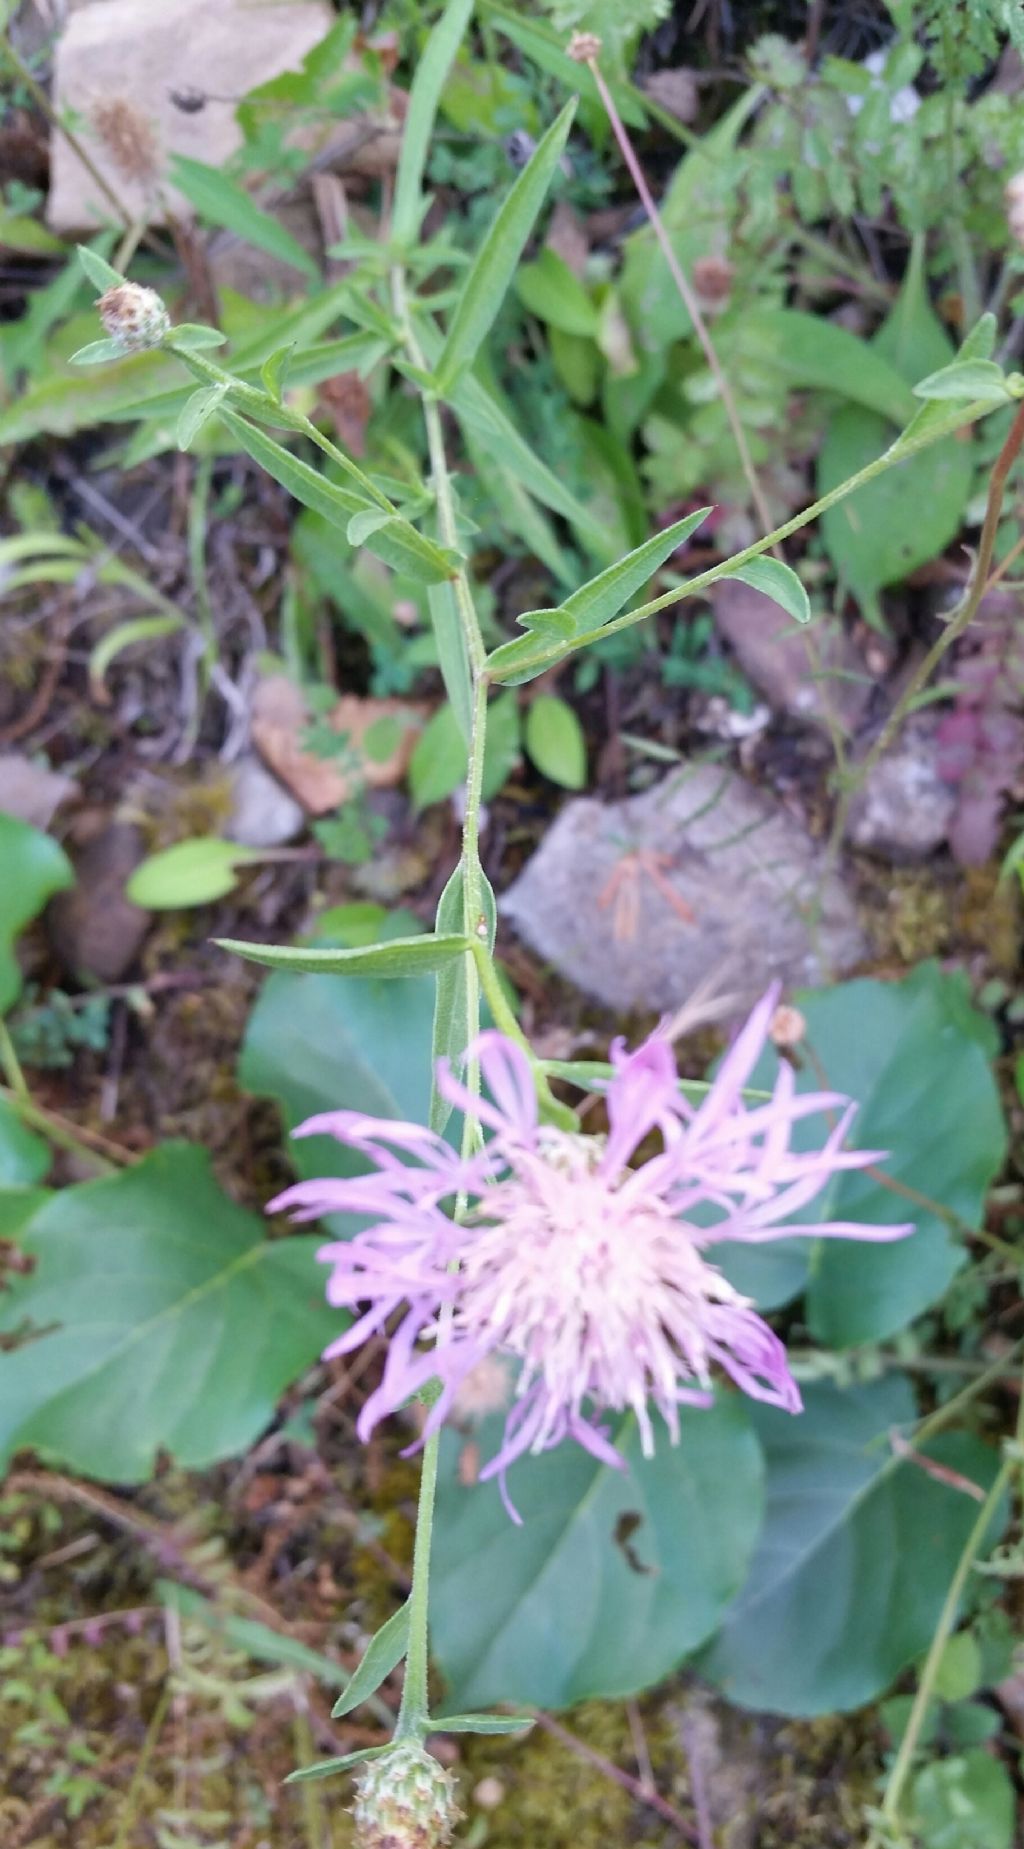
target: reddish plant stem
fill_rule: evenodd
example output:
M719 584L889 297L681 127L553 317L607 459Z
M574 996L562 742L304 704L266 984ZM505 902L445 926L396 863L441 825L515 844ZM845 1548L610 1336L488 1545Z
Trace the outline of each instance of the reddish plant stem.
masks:
M758 518L765 532L770 531L773 523L753 463L732 392L694 292L679 262L631 141L595 57L585 60L593 76L618 145L674 283L690 317L696 334L718 388Z

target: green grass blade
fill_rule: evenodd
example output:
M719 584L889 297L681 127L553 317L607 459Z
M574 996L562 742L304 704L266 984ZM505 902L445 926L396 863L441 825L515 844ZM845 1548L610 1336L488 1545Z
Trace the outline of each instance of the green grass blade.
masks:
M531 158L506 197L463 284L437 369L440 392L447 392L462 372L472 364L498 313L521 256L536 223L565 147L577 105L571 98L538 144Z
M474 0L449 0L444 13L429 37L411 88L396 179L391 236L399 246L410 244L418 232L422 206L422 182L440 96L473 10Z

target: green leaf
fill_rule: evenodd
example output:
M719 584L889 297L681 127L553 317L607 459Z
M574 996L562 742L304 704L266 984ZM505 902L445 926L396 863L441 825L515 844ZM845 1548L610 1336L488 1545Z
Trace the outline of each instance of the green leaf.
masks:
M720 1395L712 1409L680 1408L681 1439L674 1449L661 1432L656 1457L644 1460L632 1419L621 1420L613 1439L628 1463L625 1472L607 1468L573 1443L514 1464L509 1474L509 1491L524 1526L511 1524L495 1484L464 1487L457 1482L458 1437L444 1433L431 1599L435 1654L455 1700L473 1707L499 1701L558 1707L592 1697L621 1698L664 1678L713 1631L743 1579L760 1524L761 1462L740 1395ZM494 1421L482 1428L482 1451L487 1456L498 1440Z
M102 294L113 288L121 286L126 282L125 276L118 272L96 251L78 243L76 253L81 267L88 279Z
M103 364L123 357L123 350L119 343L111 338L102 338L79 349L70 356L69 363L73 365L88 366Z
M424 975L441 969L471 948L470 940L461 935L396 937L388 942L353 949L269 946L230 939L215 939L220 948L267 967L299 973L375 977L391 979Z
M795 571L785 563L768 557L761 557L725 574L726 578L738 580L769 597L797 622L803 624L811 621L811 609L807 590Z
M470 1038L468 983L476 981L476 976L466 957L448 963L438 971L431 1048L431 1072L436 1073L438 1061L446 1061L456 1070L459 1066ZM464 890L462 865L460 861L445 885L438 904L434 929L440 933L457 933L464 929ZM483 940L492 952L496 934L496 904L493 890L482 869L478 869L484 917L473 925L475 930L482 921L484 928ZM431 1087L429 1124L439 1134L443 1134L452 1113L452 1106L439 1091L435 1080Z
M577 637L595 632L614 618L647 583L652 576L706 519L711 510L708 506L690 514L642 544L573 593L556 609L540 609L523 613L517 620L532 630L542 632L541 640ZM488 666L497 678L516 684L541 671L542 662L531 668L527 664L538 655L538 637L531 635L501 645L488 656Z
M1017 1802L1013 1782L1004 1764L978 1746L964 1753L930 1761L919 1770L913 1779L907 1811L916 1838L929 1849L1014 1849Z
M277 1100L288 1130L319 1112L350 1107L368 1115L426 1123L431 1089L431 1042L435 982L427 975L398 984L374 977L350 977L341 983L332 975L299 975L279 970L266 981L247 1023L238 1072L242 1088ZM287 1145L289 1157L300 1178L353 1175L367 1172L368 1162L327 1135L299 1138ZM331 1215L328 1222L339 1236L360 1224L350 1216ZM380 914L370 928L379 935Z
M51 1198L33 1218L22 1240L37 1266L30 1276L12 1278L0 1303L0 1331L22 1331L27 1321L43 1332L3 1355L4 1390L0 1407L0 1456L28 1446L85 1475L123 1483L144 1481L163 1450L187 1468L200 1468L244 1450L266 1428L280 1393L310 1365L338 1327L338 1314L325 1306L315 1236L267 1241L260 1218L229 1201L213 1179L206 1150L171 1142L116 1177L74 1186Z
M970 441L953 435L909 457L824 513L821 525L826 548L845 586L854 592L868 620L882 626L878 592L939 554L958 532L974 476ZM952 357L952 343L928 302L923 282L922 245L917 243L899 298L866 353L897 368L911 386L924 374L942 368ZM890 442L889 424L870 410L848 406L830 420L819 457L818 488L822 495L882 453ZM942 418L941 406L919 408L902 440L926 418Z
M574 99L567 103L538 145L492 221L470 269L460 285L459 296L436 371L440 393L446 394L464 370L471 366L498 313L525 246L533 230L565 147L576 106Z
M596 337L600 322L599 312L584 286L562 258L552 249L546 247L534 261L521 266L515 278L515 291L524 307L551 327L568 335Z
M472 669L465 630L460 617L454 586L449 583L428 586L428 602L440 669L451 708L464 741L468 744L472 721Z
M27 1189L44 1178L51 1164L49 1145L24 1124L15 1105L4 1098L0 1098L0 1188L7 1190L12 1188Z
M295 353L295 343L291 342L276 349L263 363L260 369L261 382L270 397L277 403L281 403L285 385Z
M343 1685L349 1679L343 1666L294 1638L206 1599L191 1588L173 1582L157 1581L157 1587L162 1604L191 1622L199 1624L215 1637L244 1652L255 1661L272 1663L306 1672L331 1686Z
M403 128L401 149L396 176L391 228L391 239L399 246L409 246L417 236L423 212L422 183L440 97L473 11L474 0L447 0L442 16L431 32L416 66Z
M167 338L167 344L172 350L187 351L195 351L215 348L225 344L227 336L216 328L203 324L181 323L173 326Z
M447 703L433 715L418 737L409 765L409 786L415 808L421 809L448 797L466 779L468 763L467 745L453 707Z
M332 1709L332 1718L338 1718L347 1714L373 1695L406 1655L409 1637L411 1610L407 1600L383 1625L372 1638L350 1679Z
M17 1186L0 1186L0 1239L19 1241L24 1229L47 1200L51 1199L51 1190L39 1187Z
M526 714L524 737L525 748L536 766L546 777L565 788L578 791L585 786L587 768L585 736L576 713L563 699L549 695L541 695L532 702Z
M318 279L318 267L310 255L277 220L257 206L247 192L221 170L199 161L177 154L172 156L169 165L169 176L204 218L313 279Z
M445 1715L432 1717L434 1729L440 1733L467 1733L477 1735L508 1735L525 1733L536 1724L534 1715L508 1715L488 1713L475 1714Z
M352 516L368 510L368 502L361 496L329 480L324 474L234 412L222 407L218 414L244 450L297 499L346 533ZM457 557L438 547L397 514L385 526L366 540L367 549L398 571L427 584L449 580L460 565Z
M146 858L135 870L126 883L126 895L135 904L147 910L176 910L210 903L230 893L238 883L237 868L261 859L260 851L214 837L201 837L177 843Z
M895 424L902 425L914 414L914 398L906 377L881 352L842 327L810 313L788 309L760 309L744 317L744 339L752 354L773 367L795 389L813 388L837 394Z
M917 1464L894 1457L887 1438L891 1428L908 1424L916 1414L907 1381L890 1377L847 1392L819 1385L805 1392L805 1411L796 1417L755 1403L750 1411L766 1455L766 1507L763 1531L747 1581L717 1637L700 1659L697 1669L735 1704L800 1717L851 1710L876 1699L928 1645L978 1506L972 1498L938 1481ZM987 1488L999 1467L993 1452L971 1436L956 1432L925 1446L928 1455Z
M873 1225L913 1221L915 1233L890 1245L826 1239L804 1253L804 1273L810 1268L806 1317L814 1339L835 1348L882 1341L897 1333L942 1296L965 1261L964 1248L950 1231L944 1212L975 1225L989 1188L1005 1158L1006 1139L998 1093L990 1068L993 1050L991 1026L971 1005L963 978L926 963L899 983L860 980L797 996L814 1056L797 1075L797 1091L816 1090L824 1083L858 1101L854 1143L888 1151L877 1172L913 1192L909 1200L863 1170L839 1174L794 1221L836 1220ZM740 1290L760 1297L761 1252L721 1245L726 1274ZM751 1073L751 1086L770 1086L777 1070L777 1056L770 1052ZM823 1128L809 1120L796 1140L798 1147L813 1148L823 1140ZM949 1071L957 1071L957 1086L949 1085Z
M349 1754L318 1762L308 1767L300 1768L287 1775L283 1782L288 1785L318 1780L351 1770L364 1763L382 1756L392 1750L391 1742L385 1745L359 1749Z
M915 396L930 400L953 400L1007 402L1013 397L1001 367L989 360L957 360L922 379L913 389Z
M63 850L47 835L16 818L0 811L0 975L0 1015L6 1012L21 992L22 976L12 947L18 934L41 911L51 895L74 884L73 870Z
M200 388L190 396L182 408L176 427L176 442L179 449L187 451L200 431L215 413L219 410L230 390L230 385L224 381Z
M594 119L607 123L604 107L594 77L588 68L567 56L564 37L558 35L545 21L528 16L521 8L513 10L489 0L484 0L485 12L501 33L534 63L591 106ZM644 95L634 86L606 73L607 82L620 116L631 127L642 129L648 124Z
M868 620L881 627L878 593L883 587L903 581L912 571L939 555L958 533L974 477L971 444L953 436L906 458L823 513L821 528L827 551L843 583L853 591ZM846 407L830 419L819 456L817 492L823 496L882 453L889 438L885 421L857 407Z
M88 673L91 686L95 691L104 689L106 672L112 662L124 649L133 645L157 640L179 631L187 625L184 616L165 615L143 617L119 623L106 633L90 652L88 660Z

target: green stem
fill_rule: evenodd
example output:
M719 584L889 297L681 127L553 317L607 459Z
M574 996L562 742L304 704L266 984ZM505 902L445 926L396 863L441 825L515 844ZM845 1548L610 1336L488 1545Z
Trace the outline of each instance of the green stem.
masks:
M11 1106L23 1123L45 1136L53 1145L85 1158L105 1174L115 1174L119 1163L124 1164L135 1159L102 1139L96 1140L102 1144L102 1150L95 1147L61 1118L34 1104L12 1087L0 1086L0 1098Z
M890 1825L898 1820L905 1786L912 1767L946 1644L954 1628L967 1579L983 1543L987 1529L1017 1467L1014 1459L1005 1459L971 1529L946 1596L921 1674L906 1727L888 1779L881 1809L881 1817Z
M464 931L476 947L481 944L479 929L485 918L479 836L487 713L488 683L485 671L486 651L466 571L461 567L453 580L454 604L462 630L471 675L472 691L466 794L461 856ZM425 1444L419 1491L410 1602L410 1632L403 1694L395 1738L422 1738L429 1718L429 1576L440 1437L435 1433ZM422 400L440 543L457 550L455 502L446 457L440 407L436 399L425 393ZM414 365L424 368L424 360L409 311L403 270L398 266L392 271L392 295L406 350ZM467 954L465 970L467 1030L471 1042L480 1030L480 960L475 951ZM463 1154L469 1154L479 1143L480 1124L468 1113L463 1127ZM473 1097L480 1092L479 1064L470 1061L466 1082ZM457 1214L466 1210L462 1198L456 1204ZM446 1331L443 1318L440 1340Z
M402 1699L395 1732L395 1740L421 1740L429 1719L428 1669L429 1665L429 1577L440 1438L436 1432L427 1442L423 1452L413 1558L412 1584L409 1596L410 1626Z
M640 622L679 601L697 595L712 584L735 573L737 568L771 550L776 544L814 521L820 514L879 475L942 438L979 419L994 408L990 401L963 406L916 438L902 436L879 457L786 522L746 548L695 577L602 626L597 633L590 632L541 647L528 662L519 656L505 671L497 658L488 657L487 672L491 681L501 683L507 673L518 678L539 672L589 644Z
M356 481L361 491L383 511L396 516L398 511L386 495L309 418L272 398L270 394L250 385L194 351L174 345L173 328L162 344L164 349L172 352L196 378L207 384L225 385L243 410L268 419L278 426L303 435L331 459L343 472Z

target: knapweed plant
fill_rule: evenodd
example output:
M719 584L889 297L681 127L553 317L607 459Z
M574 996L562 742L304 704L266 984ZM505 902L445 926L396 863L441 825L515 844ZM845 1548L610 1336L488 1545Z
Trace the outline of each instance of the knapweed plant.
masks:
M992 316L971 329L955 362L919 384L920 410L886 451L815 504L703 574L644 601L644 589L711 512L692 512L598 572L557 606L522 612L519 635L488 649L479 617L457 478L449 461L450 411L487 446L517 439L474 370L566 153L576 105L571 99L536 145L468 266L440 299L430 288L444 255L422 240L424 171L440 93L469 25L474 0L450 0L414 76L387 238L346 296L353 366L390 368L421 403L430 471L415 492L362 468L289 400L288 385L308 377L301 349L281 349L255 375L239 376L210 356L223 338L213 327L171 324L162 300L86 250L81 261L99 288L105 338L77 356L84 364L155 348L177 356L197 382L177 424L184 449L211 419L295 498L339 531L339 546L363 548L426 589L447 695L468 753L461 852L430 932L353 950L226 945L278 970L380 978L436 976L433 1104L427 1125L334 1110L311 1119L298 1134L329 1134L356 1155L356 1175L298 1182L272 1204L299 1217L357 1216L362 1229L324 1245L328 1301L344 1314L327 1354L346 1354L372 1336L385 1338L384 1370L359 1419L362 1438L392 1413L417 1418L422 1468L412 1587L407 1602L374 1638L335 1712L348 1713L405 1659L404 1692L394 1741L301 1771L304 1778L363 1764L356 1814L363 1846L447 1843L455 1814L451 1780L423 1745L430 1732L510 1733L531 1724L524 1714L431 1714L428 1698L428 1592L441 1428L468 1402L500 1411L480 1477L499 1479L510 1536L519 1522L514 1467L523 1456L584 1453L610 1473L629 1469L625 1450L690 1444L693 1420L741 1394L799 1417L802 1399L784 1346L718 1259L786 1238L912 1242L915 1228L895 1198L891 1225L812 1213L814 1201L843 1175L873 1169L887 1152L847 1146L856 1104L826 1083L801 1091L785 1059L767 1086L756 1076L779 998L770 992L750 1016L709 1085L680 1085L669 1036L658 1031L632 1052L617 1043L606 1068L546 1063L524 1038L494 961L495 905L478 849L489 707L496 692L528 682L601 639L732 576L768 594L799 624L812 617L806 587L779 555L780 542L861 485L1024 393L1024 380L995 364ZM1024 436L1024 408L1017 409L993 476L985 525L968 587L941 640L908 686L875 751L884 749L942 652L970 621L985 586L1006 475ZM569 47L592 106L602 100L649 211L655 212L600 69L600 41L582 35ZM605 1128L585 1128L563 1095L570 1086L599 1094ZM708 357L730 409L728 386L709 341Z

